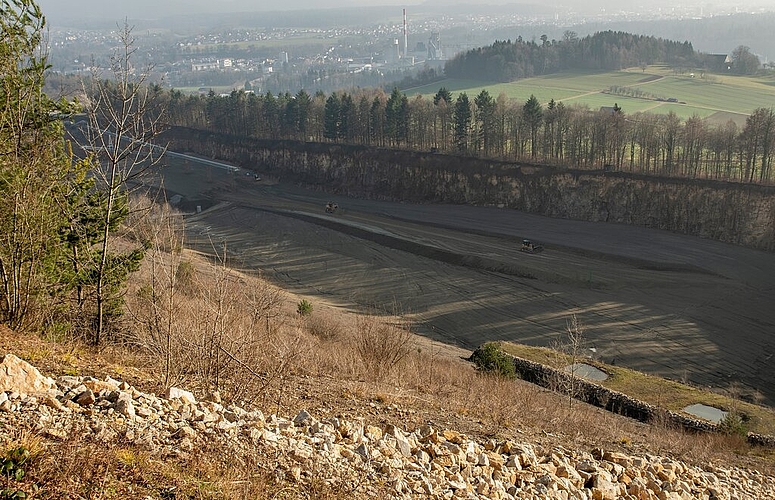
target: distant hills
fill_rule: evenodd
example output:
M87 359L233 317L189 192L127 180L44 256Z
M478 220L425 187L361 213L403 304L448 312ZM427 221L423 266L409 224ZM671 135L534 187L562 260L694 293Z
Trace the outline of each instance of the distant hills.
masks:
M499 41L490 46L460 53L445 65L445 74L451 78L476 79L504 82L540 75L545 75L572 69L599 70L613 70L662 62L674 65L704 66L689 42L675 42L649 36L637 35L622 32L604 31L582 38L572 37L557 41L551 41L547 38L537 41Z
M513 40L520 36L527 40L536 39L545 34L550 39L561 39L564 31L573 30L581 37L601 31L613 30L674 40L691 42L695 50L706 53L729 53L740 44L746 46L764 62L775 60L775 37L770 37L775 21L775 11L710 16L697 6L697 17L652 19L655 12L667 12L671 4L661 0L651 3L648 15L621 15L626 11L637 12L634 5L606 0L588 2L572 9L561 9L557 2L493 2L471 5L471 0L462 2L434 0L413 4L402 3L392 0L371 0L361 1L349 0L290 0L281 3L257 2L250 0L166 0L162 2L151 0L117 3L100 0L38 0L52 27L70 27L78 29L112 28L125 19L138 28L163 28L205 31L236 27L307 27L368 26L399 21L402 7L407 7L411 22L421 16L426 19L448 15L476 15L504 16L504 21L484 31L468 33L472 42L484 47L496 40ZM531 22L519 21L526 17L534 18Z

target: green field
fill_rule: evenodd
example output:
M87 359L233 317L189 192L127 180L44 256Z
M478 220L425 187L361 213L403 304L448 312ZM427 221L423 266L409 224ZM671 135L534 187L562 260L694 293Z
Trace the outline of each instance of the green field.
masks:
M718 116L744 123L746 117L759 107L775 107L775 78L733 76L727 75L674 74L662 67L648 67L645 72L640 69L601 73L581 72L572 72L529 78L508 83L489 83L470 80L448 79L436 83L406 90L407 95L422 95L432 97L440 87L445 87L455 94L466 92L471 98L485 88L494 98L503 93L507 98L525 101L533 94L545 105L552 99L567 104L585 105L591 109L618 104L625 113L647 112L665 114L671 111L683 119L696 115L704 118ZM663 99L674 98L680 102L670 103L653 99L639 98L603 93L613 86L634 88Z

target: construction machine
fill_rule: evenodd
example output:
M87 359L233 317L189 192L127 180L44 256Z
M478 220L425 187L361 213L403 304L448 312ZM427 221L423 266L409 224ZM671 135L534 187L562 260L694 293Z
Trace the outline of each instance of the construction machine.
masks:
M532 241L528 239L523 239L522 244L520 250L523 252L534 254L543 251L543 246Z

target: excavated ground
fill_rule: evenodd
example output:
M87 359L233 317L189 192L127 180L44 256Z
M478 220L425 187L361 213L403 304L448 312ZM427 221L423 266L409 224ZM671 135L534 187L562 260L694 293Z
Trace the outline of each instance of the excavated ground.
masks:
M775 348L775 286L775 259L772 254L682 235L631 226L552 219L504 209L445 205L418 205L346 198L266 180L255 181L251 172L235 172L171 160L162 170L168 196L179 195L179 206L192 214L186 217L188 244L207 253L225 247L233 265L258 270L292 292L308 295L313 300L350 308L391 309L394 304L415 318L418 331L434 339L470 350L487 341L504 340L547 347L560 338L572 313L581 321L590 353L602 361L622 365L657 375L723 390L738 382L749 395L760 393L767 404L775 405L775 371L770 369ZM521 238L532 238L546 247L540 255L519 252ZM326 201L335 201L341 209L330 215L324 211ZM203 213L194 213L198 204Z

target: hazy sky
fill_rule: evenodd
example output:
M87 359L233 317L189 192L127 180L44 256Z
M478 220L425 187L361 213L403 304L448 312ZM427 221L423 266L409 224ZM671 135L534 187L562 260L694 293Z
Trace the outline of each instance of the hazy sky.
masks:
M668 9L677 5L690 5L703 6L709 9L723 6L744 8L754 6L775 11L775 0L685 0L678 4L673 0L37 0L48 19L50 27L60 25L69 20L91 20L96 19L121 21L125 18L132 20L149 20L173 17L177 15L192 15L199 14L296 10L301 9L323 9L344 7L391 6L411 8L423 4L442 6L461 4L471 5L471 9L475 10L477 5L531 4L545 6L573 6L574 11L599 12L601 8L609 12L624 9L634 11L645 9Z
M392 5L417 5L420 1L380 0L213 0L134 0L128 1L106 0L37 0L52 25L64 19L82 18L109 18L122 19L126 17L141 19L152 19L180 14L188 14L271 11L322 8ZM489 3L506 3L498 0ZM470 3L478 3L474 0Z

